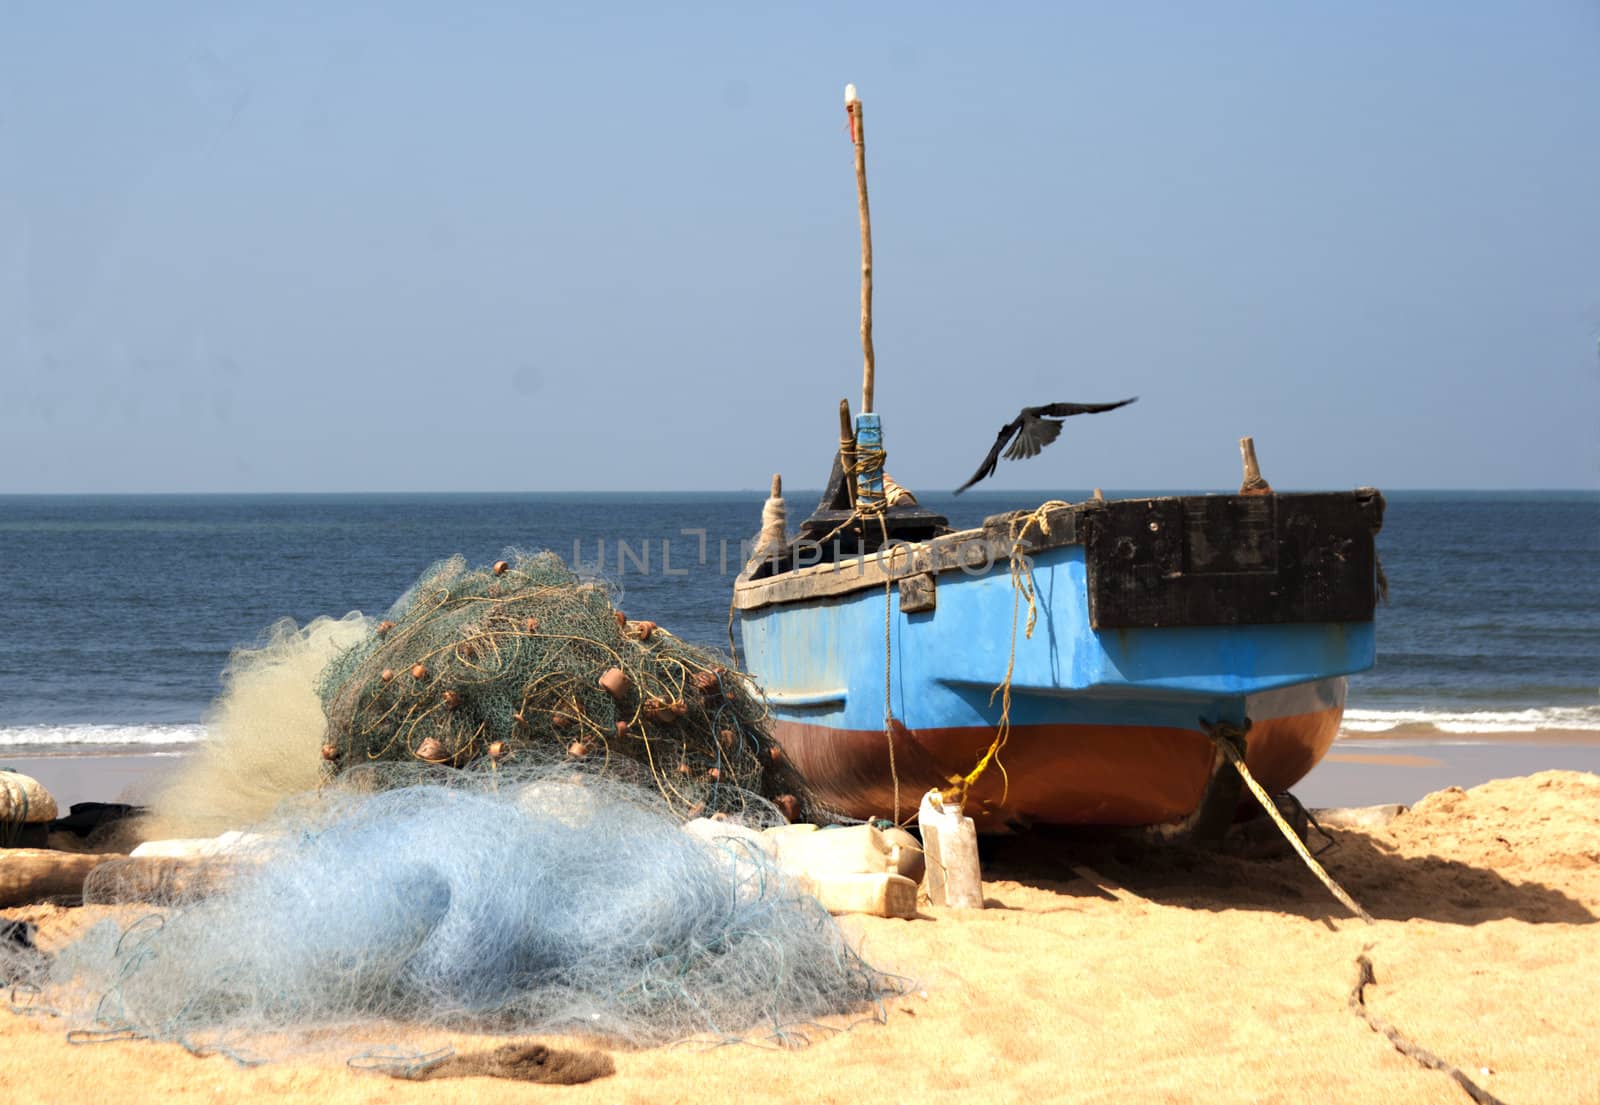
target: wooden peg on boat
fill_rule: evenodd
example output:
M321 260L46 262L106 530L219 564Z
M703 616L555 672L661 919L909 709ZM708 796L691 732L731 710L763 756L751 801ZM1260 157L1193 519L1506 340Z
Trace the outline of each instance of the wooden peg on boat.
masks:
M1252 437L1247 436L1239 439L1239 444L1243 466L1243 480L1238 494L1245 495L1264 495L1273 493L1271 486L1262 476L1258 464Z
M856 446L854 429L847 398L842 398L839 403L840 437L839 450L841 467L851 509L855 509L857 501L857 493L854 475Z

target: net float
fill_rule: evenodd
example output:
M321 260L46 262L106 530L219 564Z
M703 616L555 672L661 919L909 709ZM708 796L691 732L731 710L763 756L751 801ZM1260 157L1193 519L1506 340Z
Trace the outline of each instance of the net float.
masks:
M381 681L386 684L392 681L395 674L392 668L384 668L380 675Z
M617 610L612 613L620 630L627 626L627 618L624 612Z
M338 760L339 756L339 750L335 745L329 744L322 745L321 753L322 757L325 761L333 762Z
M429 673L425 664L418 662L411 667L411 675L415 680L420 681L426 679Z
M452 690L446 690L442 696L442 702L446 709L452 711L456 710L462 705L463 699L459 692Z
M731 751L734 746L735 740L735 734L733 730L725 728L719 731L719 741L725 751Z
M620 720L615 723L615 729L618 736L623 737L627 736L629 732L629 723L624 720Z
M523 625L524 631L530 635L536 633L540 624L538 617L530 616L525 619Z
M435 764L442 763L449 758L442 744L436 738L428 737L415 749L415 755L426 762Z
M669 705L669 709L673 716L680 719L686 716L688 712L688 706L682 699L672 701Z
M703 803L697 802L688 809L686 814L688 818L692 819L697 817L704 812L705 807Z
M713 781L720 781L721 775L720 769L716 767L711 767L706 774Z
M627 623L624 629L627 636L642 642L649 640L658 627L657 623L646 620L640 620Z
M557 712L552 715L552 724L557 729L566 729L570 727L575 723L575 719L570 715L565 713Z
M384 636L391 630L395 628L396 623L389 620L385 620L378 623L375 630L379 636Z
M656 723L667 723L673 721L677 716L672 709L671 704L662 699L652 697L644 704L643 713L647 720Z
M475 658L477 653L474 644L470 641L464 641L457 647L457 653L462 659L471 660Z
M798 821L800 814L800 805L798 799L793 794L781 794L772 799L773 804L784 817L791 823Z
M611 668L604 672L597 681L599 686L609 694L614 700L621 701L627 696L632 684L627 674L619 668Z
M568 746L568 755L574 758L584 758L587 754L587 747L580 741L575 741Z
M703 696L712 697L720 694L720 680L714 671L698 671L693 674L691 678L692 683Z
M501 741L496 741L488 745L487 754L492 761L497 762L506 757L507 751L505 743Z
M510 566L508 562L504 560L499 560L494 563L493 568L493 573L497 576L503 575L508 570Z
M781 764L785 758L782 748L775 744L768 748L768 757L773 764Z
M687 762L681 760L677 766L677 770L680 775L687 776L692 772Z

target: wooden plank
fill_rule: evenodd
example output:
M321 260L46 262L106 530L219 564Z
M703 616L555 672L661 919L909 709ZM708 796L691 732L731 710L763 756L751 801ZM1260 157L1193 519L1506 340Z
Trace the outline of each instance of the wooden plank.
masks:
M939 574L965 570L970 574L986 574L975 570L987 562L991 571L1008 571L1011 553L1016 542L1009 532L1010 521L1026 515L1026 511L987 519L983 527L950 533L929 541L905 545L886 552L839 562L823 563L755 580L743 574L735 584L735 607L748 611L771 605L836 597L867 590L882 590L883 586L917 574ZM1077 507L1069 506L1047 513L1048 534L1042 533L1032 526L1022 541L1022 552L1031 555L1049 549L1078 543Z
M94 868L110 860L126 858L118 855L72 853L46 849L19 848L0 851L0 907L11 907L41 903L55 899L64 899L75 903L82 898L85 879Z

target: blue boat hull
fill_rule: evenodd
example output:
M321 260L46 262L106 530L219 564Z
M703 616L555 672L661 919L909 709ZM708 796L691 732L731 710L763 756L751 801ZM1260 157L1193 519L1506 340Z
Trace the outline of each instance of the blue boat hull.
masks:
M924 792L970 772L994 739L1001 712L1000 687L1010 670L1010 734L996 766L985 772L970 796L969 810L985 828L1032 823L1134 825L1175 821L1197 808L1211 772L1214 752L1197 719L1252 723L1246 760L1269 789L1288 789L1314 765L1335 738L1344 703L1344 675L1369 668L1374 658L1374 625L1369 621L1099 629L1092 627L1084 545L1068 544L1039 551L1030 560L1037 622L1027 634L1028 611L1003 560L987 570L937 573L937 607L921 612L902 611L902 589L891 584L762 605L747 594L741 624L745 665L766 691L778 741L821 798L855 817L906 815ZM857 571L849 562L822 571Z

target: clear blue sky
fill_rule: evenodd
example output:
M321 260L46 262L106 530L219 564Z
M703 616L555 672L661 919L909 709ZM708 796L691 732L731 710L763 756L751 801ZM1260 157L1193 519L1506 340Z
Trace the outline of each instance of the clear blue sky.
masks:
M1531 2L929 5L588 4L332 5L0 4L0 492L750 488L781 470L792 487L820 485L836 438L836 400L859 397L855 201L841 87L856 81L866 105L877 258L879 398L894 476L910 486L949 489L971 473L1000 425L1027 403L1143 397L1133 408L1069 423L1062 441L1033 462L1003 466L994 487L1227 487L1237 480L1236 436L1254 434L1269 478L1280 487L1596 487L1600 463L1600 3Z

